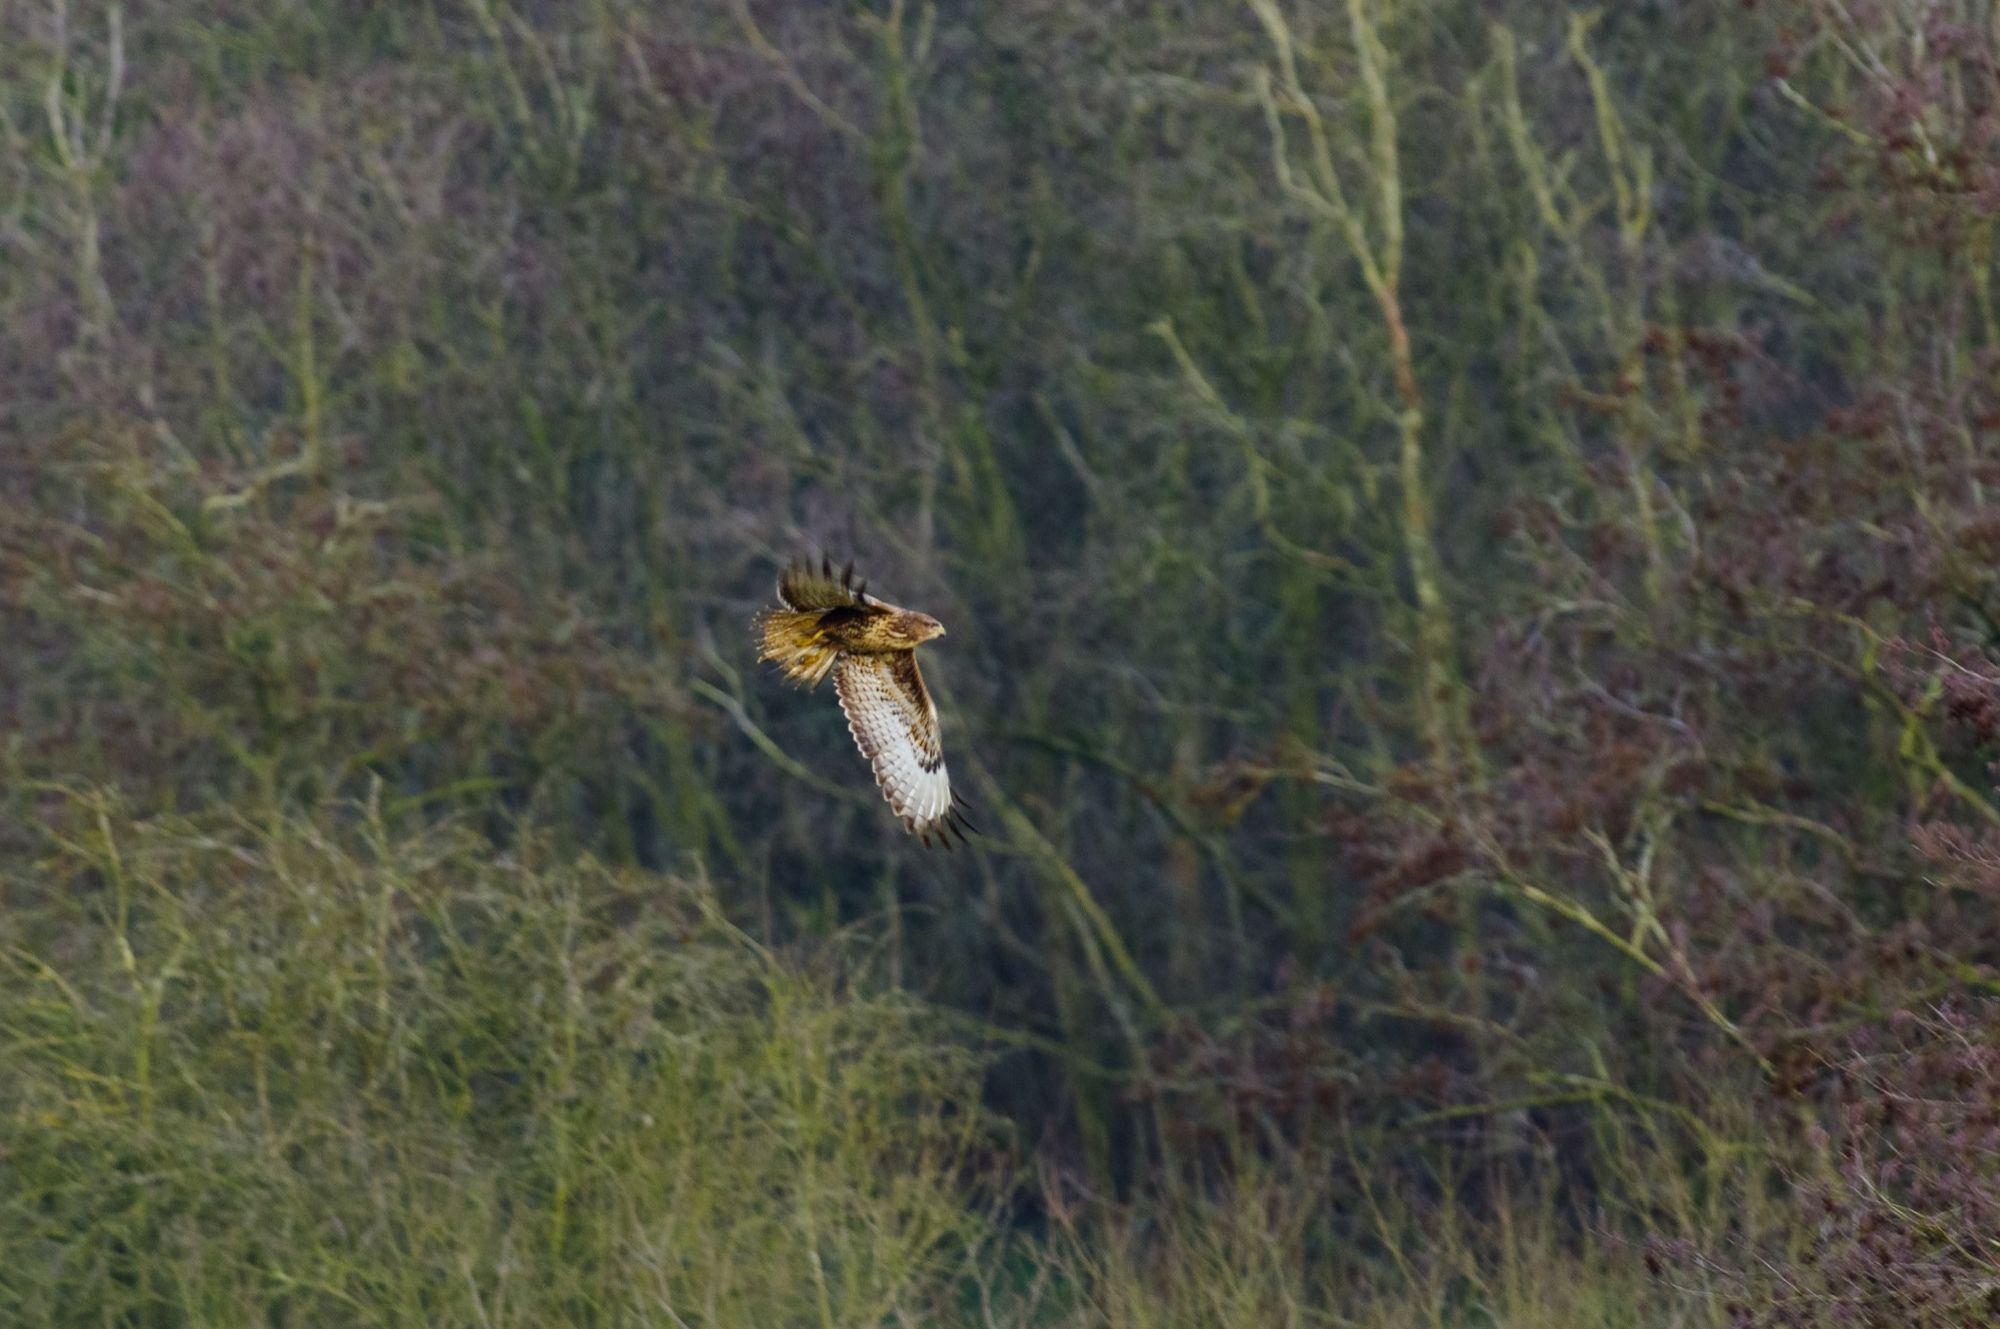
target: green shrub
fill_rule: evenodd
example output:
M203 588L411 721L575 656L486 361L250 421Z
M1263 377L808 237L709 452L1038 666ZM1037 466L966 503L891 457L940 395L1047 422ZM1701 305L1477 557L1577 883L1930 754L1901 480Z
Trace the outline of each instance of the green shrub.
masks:
M8 887L0 1004L8 1014L0 1108L0 1319L23 1324L873 1324L936 1297L978 1221L961 1178L979 1138L974 1057L941 1042L915 1002L776 957L721 920L701 884L593 864L550 866L529 842L503 854L467 834L391 837L375 825L121 823L107 800L85 799L38 874Z

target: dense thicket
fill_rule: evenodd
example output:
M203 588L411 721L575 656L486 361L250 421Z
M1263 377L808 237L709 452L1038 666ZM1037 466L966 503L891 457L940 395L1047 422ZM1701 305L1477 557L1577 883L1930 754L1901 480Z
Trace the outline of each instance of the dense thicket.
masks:
M0 1309L44 1322L991 1323L1965 1323L2000 1314L2000 820L1999 319L1990 286L2000 190L2000 11L1984 0L1637 3L1584 12L1505 0L424 2L0 2L0 1247ZM826 551L950 626L926 663L983 836L954 857L923 853L883 809L831 703L759 676L745 626L780 563Z

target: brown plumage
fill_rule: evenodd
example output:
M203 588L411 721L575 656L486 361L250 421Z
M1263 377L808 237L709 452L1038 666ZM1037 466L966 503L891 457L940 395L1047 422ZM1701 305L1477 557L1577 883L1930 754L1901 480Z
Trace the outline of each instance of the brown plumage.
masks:
M777 588L783 607L762 611L755 620L761 659L775 662L787 679L811 688L832 672L839 700L861 753L869 760L883 794L908 830L927 844L973 828L963 815L963 800L952 791L943 758L935 708L915 658L916 646L946 633L936 618L886 603L866 593L866 582L856 583L852 562L838 575L824 558L819 569L796 565L782 573Z

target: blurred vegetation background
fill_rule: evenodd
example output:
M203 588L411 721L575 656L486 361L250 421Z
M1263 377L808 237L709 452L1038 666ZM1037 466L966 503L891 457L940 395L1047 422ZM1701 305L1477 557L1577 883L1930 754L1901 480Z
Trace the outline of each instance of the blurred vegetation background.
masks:
M0 1319L47 1325L1954 1325L2000 1322L2000 507L2000 328L1990 287L2000 186L2000 10L1986 0L1647 0L1592 10L1510 0L844 0L0 1ZM952 765L986 833L951 857L917 848L883 807L833 705L760 676L745 626L784 561L825 551L952 629L927 655Z

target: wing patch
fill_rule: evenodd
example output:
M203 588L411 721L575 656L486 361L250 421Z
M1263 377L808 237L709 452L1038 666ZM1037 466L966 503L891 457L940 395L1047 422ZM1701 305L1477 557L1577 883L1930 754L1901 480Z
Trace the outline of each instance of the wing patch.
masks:
M955 832L962 840L968 827L954 795L942 753L935 707L924 685L913 651L890 654L842 656L834 670L835 689L859 750L869 760L882 793L909 831L927 843L934 836L942 840Z

